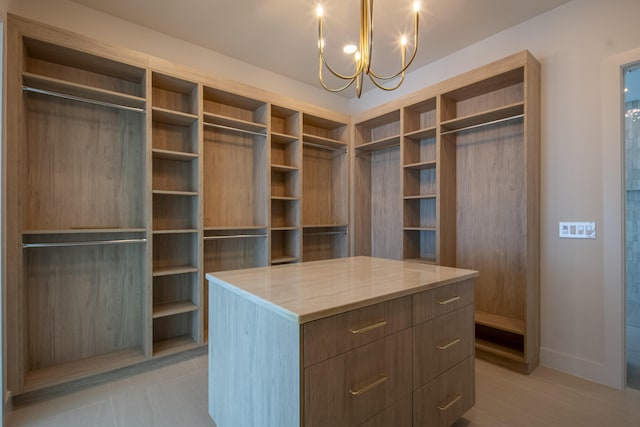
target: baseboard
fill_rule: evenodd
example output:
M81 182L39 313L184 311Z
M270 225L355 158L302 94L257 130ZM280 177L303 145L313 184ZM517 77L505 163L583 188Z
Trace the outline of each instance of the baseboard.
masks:
M3 402L3 411L2 413L3 417L2 421L1 426L8 426L8 421L13 410L13 402L12 395L10 391L7 391L4 397Z
M569 374L594 382L615 388L620 389L624 387L607 366L603 363L552 350L545 348L540 348L540 365Z

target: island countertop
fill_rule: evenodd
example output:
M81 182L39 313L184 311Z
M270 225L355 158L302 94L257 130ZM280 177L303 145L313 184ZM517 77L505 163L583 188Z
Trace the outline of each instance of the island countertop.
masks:
M376 303L381 302L479 276L477 271L431 265L407 261L403 262L377 258L360 256L355 257L219 272L206 274L207 279L260 305L288 319L301 324Z

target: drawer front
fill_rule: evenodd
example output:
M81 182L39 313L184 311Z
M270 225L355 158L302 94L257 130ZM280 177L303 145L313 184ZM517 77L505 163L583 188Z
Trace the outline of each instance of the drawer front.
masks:
M362 427L387 427L391 426L396 427L412 427L413 418L412 407L412 395L409 395L398 402L397 402L391 406L359 426Z
M475 404L474 358L470 357L434 380L414 392L413 397L413 404L414 426L449 427Z
M413 355L414 389L420 387L473 354L474 350L474 305L469 305L456 311L436 318L428 322L421 323L413 328Z
M473 303L474 299L474 284L472 279L452 284L426 291L413 295L413 324L415 325L432 319L439 316L456 310L462 307Z
M400 332L314 365L304 370L304 427L321 427L356 426L368 420L397 401L410 394L412 389L411 364L411 352L412 338L411 329L406 329Z
M303 326L303 354L304 366L307 367L371 342L411 326L411 296L405 297L366 307L307 323Z

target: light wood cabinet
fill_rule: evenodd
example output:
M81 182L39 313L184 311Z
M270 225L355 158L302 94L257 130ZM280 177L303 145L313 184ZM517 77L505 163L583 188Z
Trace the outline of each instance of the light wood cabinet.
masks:
M7 182L15 183L7 194L7 275L8 323L14 326L8 333L9 389L16 395L188 350L207 343L208 309L204 272L348 255L348 162L346 158L348 117L253 88L218 80L144 54L115 48L11 15L8 20L8 98L10 105L7 145ZM302 244L305 226L314 226Z
M479 356L524 372L529 372L537 366L539 358L539 118L539 63L525 51L479 68L365 113L354 118L354 148L352 157L354 253L474 269L480 272L476 290L476 345Z
M282 266L208 274L212 304L219 308L211 311L209 390L209 411L218 427L260 425L281 427L306 426L393 426L432 425L422 420L436 420L440 426L450 426L474 404L473 297L473 271L364 257L355 257ZM238 327L245 331L240 338L236 332ZM333 298L337 293L345 296L340 299Z

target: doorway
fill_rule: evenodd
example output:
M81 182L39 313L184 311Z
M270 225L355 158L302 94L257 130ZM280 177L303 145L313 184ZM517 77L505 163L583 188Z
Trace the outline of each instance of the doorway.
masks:
M624 80L624 110L625 165L626 243L626 356L627 386L636 389L640 389L640 62L623 68Z

